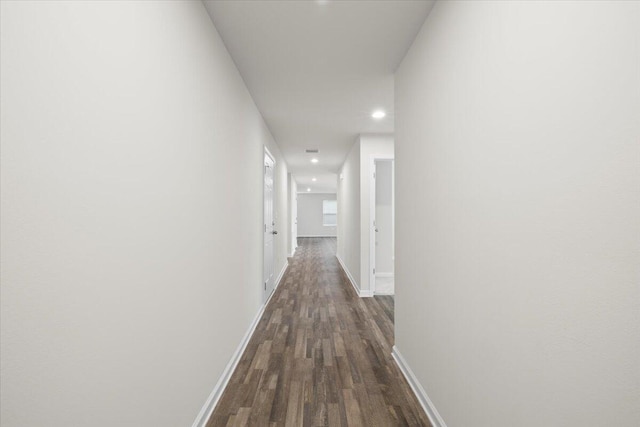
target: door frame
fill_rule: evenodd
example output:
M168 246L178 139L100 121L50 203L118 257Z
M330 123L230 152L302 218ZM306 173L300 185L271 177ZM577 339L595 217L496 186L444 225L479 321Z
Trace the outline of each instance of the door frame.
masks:
M369 286L371 291L371 295L375 295L376 287L375 279L376 251L375 245L376 241L375 231L376 203L376 161L390 161L392 170L391 184L392 188L392 228L393 226L392 239L393 253L395 254L395 159L392 157L382 157L372 154L369 161L369 176L370 182L369 189L370 193L369 202L369 275ZM395 271L395 256L394 257L394 273Z
M263 273L260 287L263 294L263 302L266 302L275 287L275 282L271 288L271 286L265 285L264 279L265 259L265 238L266 230L264 229L265 223L265 159L263 155L262 168L263 182L262 191L262 219L261 219L263 234L262 250L263 252L263 267L262 269ZM268 146L264 146L264 155L268 156L273 161L273 180L272 203L272 220L275 228L276 217L275 213L276 199L275 183L276 179L276 159L267 147ZM271 280L275 281L275 260L276 256L275 249L275 235L273 235L272 240L273 247L272 254L272 273Z

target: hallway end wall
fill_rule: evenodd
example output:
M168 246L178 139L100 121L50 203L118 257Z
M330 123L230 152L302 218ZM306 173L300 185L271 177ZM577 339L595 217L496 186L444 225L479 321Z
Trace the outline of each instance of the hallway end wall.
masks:
M336 237L336 226L325 226L323 223L323 200L336 200L336 193L301 193L297 195L298 201L297 205L298 213L298 235L301 237Z
M640 42L640 2L453 2L437 2L398 70L396 88L396 344L448 427L511 427L605 425L632 427L640 425L640 369L640 295Z

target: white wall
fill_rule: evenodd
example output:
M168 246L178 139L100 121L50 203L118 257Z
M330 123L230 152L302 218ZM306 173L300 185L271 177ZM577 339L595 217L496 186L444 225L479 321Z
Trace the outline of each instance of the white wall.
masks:
M301 237L332 237L336 236L336 226L323 226L323 200L336 200L336 193L299 193L297 206L298 214L298 235Z
M262 160L264 143L276 157L276 213L280 227L286 227L286 166L201 2L165 1L161 2L1 2L1 238L1 417L3 426L186 426L192 423L260 307L262 294ZM276 272L286 263L286 232L276 239Z
M640 425L640 78L640 2L487 2L438 2L396 74L396 343L448 426L610 426L631 427Z
M355 141L342 167L338 178L337 189L338 211L337 244L337 256L350 275L356 287L360 288L360 264L361 260L360 239L360 219L361 215L360 204L360 145L358 137Z

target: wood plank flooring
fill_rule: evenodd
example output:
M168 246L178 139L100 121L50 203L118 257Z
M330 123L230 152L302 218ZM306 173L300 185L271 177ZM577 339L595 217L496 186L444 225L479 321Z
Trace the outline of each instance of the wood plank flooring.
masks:
M275 292L244 354L207 426L312 426L430 426L428 419L391 357L393 341L393 297L358 298L335 258L336 238L299 238L299 245L281 284Z

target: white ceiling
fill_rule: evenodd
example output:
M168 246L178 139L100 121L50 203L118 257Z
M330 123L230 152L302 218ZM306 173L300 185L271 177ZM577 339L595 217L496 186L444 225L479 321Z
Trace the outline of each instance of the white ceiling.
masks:
M315 192L335 191L338 171L357 135L361 133L389 133L394 131L393 113L394 89L393 73L404 56L433 5L433 1L337 1L219 1L205 1L205 6L282 152L302 191L309 187ZM385 110L388 116L378 121L371 118L371 112L377 109ZM306 148L318 148L321 152L316 155L305 154ZM313 156L320 160L315 166L309 162Z

